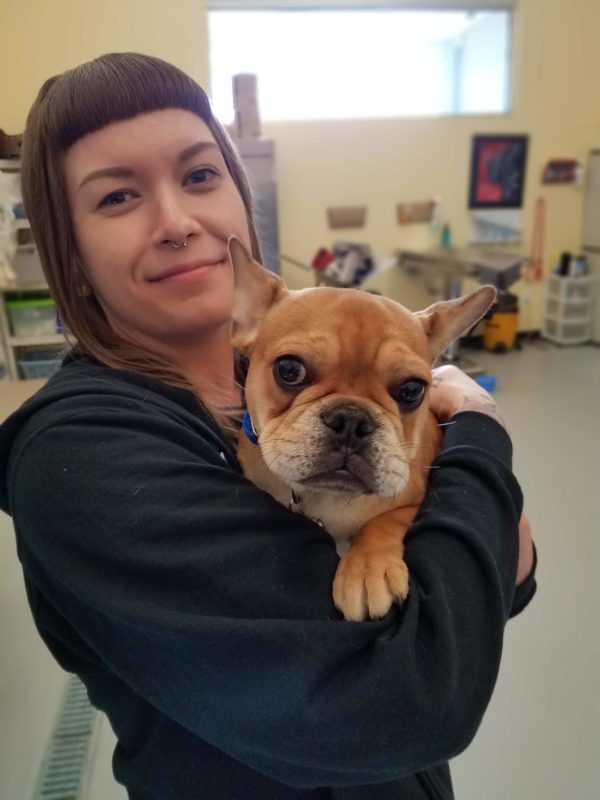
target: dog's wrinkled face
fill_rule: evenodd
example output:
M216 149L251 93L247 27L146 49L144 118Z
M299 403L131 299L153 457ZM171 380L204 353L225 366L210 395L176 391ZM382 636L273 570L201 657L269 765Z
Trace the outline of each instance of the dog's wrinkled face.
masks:
M356 495L368 493L390 498L402 492L409 478L409 462L418 457L420 432L427 412L427 388L431 379L427 340L421 324L407 310L389 300L353 290L322 288L287 294L264 318L252 350L246 387L249 410L257 432L264 461L273 472L292 487Z
M390 498L402 493L410 478L410 464L418 462L421 436L429 420L428 387L431 380L431 364L450 342L470 327L484 314L495 298L494 288L484 286L464 298L435 304L416 314L390 299L351 289L315 288L290 293L280 279L254 262L237 239L230 239L229 249L235 276L235 306L233 311L232 344L250 358L245 397L266 466L291 488L357 496L367 494Z

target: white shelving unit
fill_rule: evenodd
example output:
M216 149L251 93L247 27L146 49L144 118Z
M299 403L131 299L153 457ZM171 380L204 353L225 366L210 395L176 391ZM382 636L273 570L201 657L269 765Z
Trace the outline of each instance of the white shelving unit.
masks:
M17 283L13 285L0 285L0 338L4 351L6 378L10 380L19 380L18 356L21 351L38 348L43 349L52 348L59 349L67 345L63 334L21 337L12 335L10 323L5 304L6 296L17 293L21 296L32 294L38 295L48 293L48 287L44 280L35 245L31 243L18 244L12 267L17 275ZM0 171L14 174L20 172L20 159L0 159ZM16 219L15 226L17 230L30 230L28 219Z
M0 170L10 172L16 172L20 171L20 158L0 158Z
M18 357L20 350L26 348L30 349L38 347L42 349L50 347L58 350L66 345L65 337L61 334L38 336L17 337L12 335L5 305L6 294L13 294L17 291L21 294L34 294L38 295L43 292L47 292L48 288L45 283L13 286L0 286L0 334L4 348L6 362L5 366L8 380L19 380Z
M560 345L571 345L580 344L590 341L594 294L595 278L587 276L573 277L564 277L552 275L546 278L545 307L542 335L546 339Z

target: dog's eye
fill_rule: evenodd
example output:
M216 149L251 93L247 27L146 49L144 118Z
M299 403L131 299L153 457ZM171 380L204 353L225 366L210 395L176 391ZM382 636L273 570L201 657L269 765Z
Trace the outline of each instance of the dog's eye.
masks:
M308 374L306 368L301 360L293 356L286 355L279 358L275 361L273 369L276 380L285 387L294 387L299 386L306 382Z
M410 379L393 390L391 393L395 400L407 409L411 409L415 408L421 404L424 398L426 386L425 382L419 379Z

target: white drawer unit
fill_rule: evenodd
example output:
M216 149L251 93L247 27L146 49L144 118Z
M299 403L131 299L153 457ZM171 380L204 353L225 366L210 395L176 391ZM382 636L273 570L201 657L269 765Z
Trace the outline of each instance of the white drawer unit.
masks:
M591 337L592 316L595 286L595 278L587 276L569 278L552 275L546 278L546 286L544 316L542 335L546 339L560 345L570 345L581 344L589 341Z

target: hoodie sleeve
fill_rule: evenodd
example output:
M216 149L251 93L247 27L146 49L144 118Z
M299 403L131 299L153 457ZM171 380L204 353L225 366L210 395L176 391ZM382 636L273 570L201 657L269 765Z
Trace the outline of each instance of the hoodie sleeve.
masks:
M295 787L336 786L394 780L455 756L471 742L493 691L501 655L503 632L513 601L522 497L511 471L511 444L504 430L490 418L471 412L460 414L447 430L445 445L433 471L427 498L406 539L406 558L412 578L407 604L378 622L351 623L341 620L331 600L331 587L338 559L332 539L315 524L288 511L226 464L218 450L172 416L158 415L141 404L104 400L95 407L64 414L21 435L12 452L10 502L25 572L96 657L102 668L115 673L139 695L193 734L269 777Z

